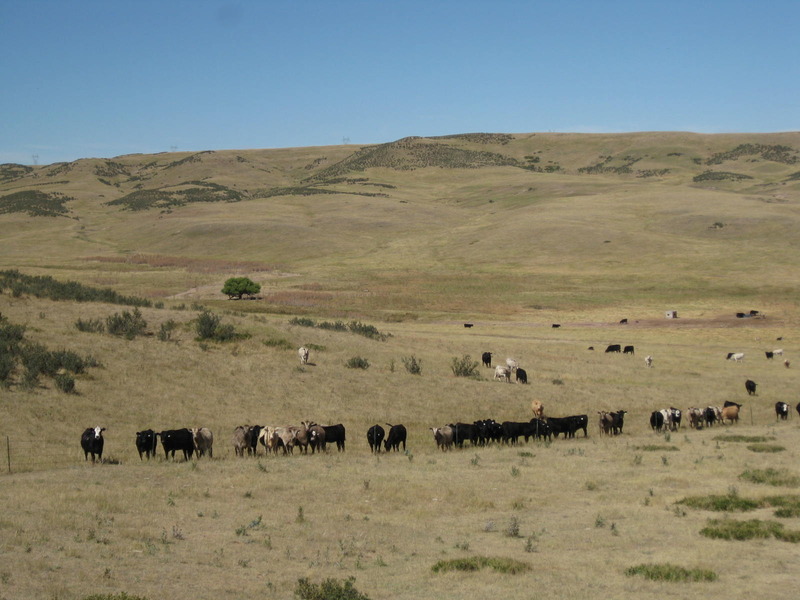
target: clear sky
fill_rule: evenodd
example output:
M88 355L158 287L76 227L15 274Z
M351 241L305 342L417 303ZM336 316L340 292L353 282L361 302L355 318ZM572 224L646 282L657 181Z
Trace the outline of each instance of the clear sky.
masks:
M636 131L767 132L800 130L800 0L77 0L0 0L0 162L39 164L136 153L379 143L414 135L427 136L474 132L623 132Z

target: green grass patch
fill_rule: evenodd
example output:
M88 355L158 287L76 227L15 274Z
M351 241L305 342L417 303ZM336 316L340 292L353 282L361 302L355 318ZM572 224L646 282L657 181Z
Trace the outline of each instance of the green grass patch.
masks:
M754 539L766 539L771 538L794 543L800 542L800 531L787 531L781 523L756 519L745 521L740 521L728 519L713 519L699 532L703 536L714 539L742 541Z
M800 487L800 476L790 474L787 469L778 469L768 468L766 469L756 469L744 471L739 477L742 480L779 487Z
M462 571L471 572L478 571L485 568L490 568L498 572L506 574L517 574L526 572L531 570L531 565L514 559L498 557L472 556L472 557L438 561L431 569L436 573L454 571Z
M692 508L722 512L741 512L754 510L764 505L760 501L740 497L736 494L728 494L725 495L691 496L678 501L676 504L687 506Z
M679 566L666 563L662 564L654 564L642 564L627 568L625 574L628 576L641 576L649 580L656 581L679 582L709 582L718 580L718 575L713 571L706 569L688 569Z
M775 439L774 437L764 436L731 435L719 435L712 438L715 441L731 442L754 443L761 443L771 441Z
M755 444L751 444L747 446L747 449L753 452L762 453L775 453L784 451L786 447L774 444L759 443Z
M635 445L634 450L649 451L679 451L680 449L673 445L658 445L648 444L650 445L636 446Z

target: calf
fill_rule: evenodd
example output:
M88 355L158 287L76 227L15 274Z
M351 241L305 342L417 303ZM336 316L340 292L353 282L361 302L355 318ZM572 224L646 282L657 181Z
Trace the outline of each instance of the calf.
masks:
M406 445L407 431L405 426L401 424L395 425L387 424L390 428L385 440L384 445L385 449L387 452L391 449L395 451L399 451L399 446L402 442L404 452L406 449Z
M780 401L775 404L775 408L776 416L778 420L787 420L789 415L789 405L784 402ZM800 403L798 406L798 410L800 413Z
M104 444L102 433L105 429L104 427L96 426L97 427L85 429L81 437L81 446L85 455L85 460L88 460L89 453L91 455L93 464L97 458L101 463Z
M756 393L756 386L757 386L756 382L753 381L749 379L745 381L745 387L748 394L749 395L755 395Z
M161 440L162 446L165 452L165 458L170 458L170 452L174 460L176 449L183 452L185 460L189 460L192 456L194 452L194 443L191 430L185 428L174 430L166 430L159 433Z
M143 460L143 455L147 455L148 461L151 457L151 453L153 458L155 457L155 453L157 441L157 434L151 429L147 429L147 430L136 432L136 447L140 457L140 460Z
M385 430L380 425L376 424L369 428L367 434L367 438L372 453L380 453L380 447L385 435Z

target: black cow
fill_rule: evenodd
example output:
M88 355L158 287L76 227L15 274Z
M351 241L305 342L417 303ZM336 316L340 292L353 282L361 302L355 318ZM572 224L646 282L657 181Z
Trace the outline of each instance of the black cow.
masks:
M624 355L625 354L635 354L635 350L633 345L626 345L623 350Z
M670 406L669 410L672 416L673 426L673 430L680 429L681 425L682 417L682 411L679 409Z
M325 434L325 438L326 444L336 443L338 451L345 451L346 433L345 425L339 424L334 425L324 426Z
M626 324L628 323L628 319L626 318L624 318L619 321L620 324Z
M745 383L745 387L747 391L748 395L755 395L756 393L756 388L757 384L753 381L748 379Z
M664 414L660 411L653 411L650 416L650 423L651 427L654 431L661 432L664 426Z
M530 424L528 423L515 422L509 421L502 422L503 436L503 443L517 444L519 437L525 434L524 427ZM526 435L526 441L529 436L530 435Z
M561 325L557 323L554 323L550 326L553 328L560 328L561 326Z
M471 328L473 327L473 323L464 323L464 327L467 328Z
M371 449L371 452L376 453L380 453L381 444L385 435L385 430L380 425L376 424L369 428L367 435L367 439Z
M404 452L406 448L407 431L405 426L401 424L399 425L386 424L390 427L388 434L384 443L385 449L387 452L391 449L398 451L400 443L402 443Z
M552 438L552 429L544 419L533 418L529 423L534 439L546 438L549 442Z
M621 345L619 344L610 344L612 345L608 345L605 351L606 353L610 353L614 352L617 353L621 352Z
M102 433L106 428L97 426L97 427L85 429L81 437L81 446L85 454L85 460L88 460L88 455L91 454L93 463L95 462L95 458L102 463L102 456L104 444Z
M800 403L798 403L796 407L796 412L797 410L799 417L800 415Z
M491 352L483 352L482 355L482 363L484 367L488 367L491 368L492 354Z
M493 419L486 419L482 420L476 421L473 424L475 427L477 434L477 443L480 445L484 445L492 441L498 442L502 440L503 434L502 425Z
M789 413L789 405L784 402L780 401L775 404L775 408L776 416L778 420L787 420ZM800 407L797 411L800 412Z
M517 368L516 373L516 381L519 383L524 384L528 384L527 373L524 369L521 368Z
M769 359L773 359L774 355L774 352L770 351L765 351L766 358Z
M163 431L157 434L161 439L162 446L165 452L165 458L169 458L171 452L171 456L174 460L176 450L183 451L184 459L188 461L193 456L194 450L194 442L192 434L190 430L185 427L180 429Z
M245 435L245 439L247 444L247 449L248 455L256 456L258 454L257 450L258 446L258 441L261 431L265 427L258 425L253 425L255 426L250 426Z
M140 432L136 432L136 445L141 461L143 458L143 454L147 456L148 460L151 458L151 453L153 458L155 457L157 442L157 435L151 428Z
M476 445L478 440L478 429L474 424L460 423L453 424L451 423L447 425L453 429L453 444L463 447L464 440L469 440L472 445Z
M713 407L707 407L704 411L704 419L706 426L710 427L716 422L717 418L716 412Z

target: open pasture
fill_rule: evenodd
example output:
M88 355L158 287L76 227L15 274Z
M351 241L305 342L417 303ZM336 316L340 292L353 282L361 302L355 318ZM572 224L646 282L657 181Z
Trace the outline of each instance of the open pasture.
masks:
M720 514L676 504L685 497L732 493L756 499L777 492L739 476L774 468L798 475L799 420L795 410L787 422L776 422L774 402L797 403L798 371L762 353L780 343L789 359L798 353L787 314L742 320L729 315L665 320L662 315L629 313L627 326L603 313L557 314L546 322L476 321L471 329L456 321L370 322L390 338L380 342L349 333L291 325L287 316L227 311L219 315L249 337L226 343L197 343L192 325L198 311L143 308L150 333L170 318L178 323L170 342L151 335L131 340L74 330L75 319L103 318L123 308L111 305L62 303L0 294L0 312L12 322L26 324L28 338L96 357L102 365L77 378L75 394L62 394L47 379L35 390L3 390L3 435L10 439L12 470L0 479L3 597L81 598L91 592L126 592L147 597L214 598L258 595L291 599L297 579L356 578L356 588L374 598L453 598L491 594L509 598L605 596L743 598L756 591L770 599L792 593L796 544L778 539L732 541L707 538L699 532ZM541 399L549 416L589 414L589 436L508 446L465 447L445 453L437 451L429 427L477 419L528 420L532 399ZM347 451L315 455L235 457L229 434L239 424L283 425L306 419L347 426ZM214 460L168 461L140 461L134 445L136 430L204 426L215 432ZM649 412L659 408L720 405L729 399L743 404L740 424L702 429L656 434L649 429ZM479 366L480 379L454 377L450 361L468 354L478 362L482 351L493 351L495 364L513 356L528 373L529 385L491 381L492 371ZM436 562L475 556L512 558L532 566L529 572L432 572ZM648 562L716 572L716 582L676 583L626 575L625 570ZM408 452L370 455L365 430L374 423L404 423L409 431ZM85 463L78 442L82 429L98 424L106 427L104 465ZM597 410L628 410L622 436L600 436L597 427ZM789 530L800 530L797 516L775 519L770 508L747 514L726 514L724 518L778 520ZM610 343L636 346L636 355L605 354ZM407 373L402 359L414 356L422 367L419 376ZM344 364L354 355L368 359L369 369L349 369ZM748 397L743 383L748 377L759 383L757 395ZM310 346L309 365L300 365L296 348ZM734 350L746 353L742 364L724 360ZM759 452L757 441L778 450Z

